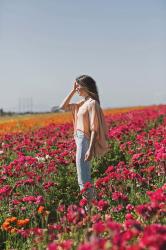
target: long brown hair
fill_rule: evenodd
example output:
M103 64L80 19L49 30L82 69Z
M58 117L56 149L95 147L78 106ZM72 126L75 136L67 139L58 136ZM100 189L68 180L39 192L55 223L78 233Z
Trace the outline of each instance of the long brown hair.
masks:
M76 78L76 82L80 85L85 88L86 91L93 100L94 98L97 102L98 100L98 102L100 106L100 102L98 90L95 80L91 77L87 75L82 75Z

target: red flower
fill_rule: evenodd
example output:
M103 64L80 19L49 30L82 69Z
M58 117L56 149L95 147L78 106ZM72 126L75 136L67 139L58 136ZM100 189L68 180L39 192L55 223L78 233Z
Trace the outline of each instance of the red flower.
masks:
M80 192L80 194L84 194L82 193L86 192L86 190L92 187L92 184L90 182L86 182L84 185L84 187Z
M133 219L133 215L129 213L125 215L125 218L128 219Z
M109 205L108 201L102 200L102 199L98 201L96 205L97 205L98 210L102 211L107 209Z
M158 224L152 224L154 225L147 226L144 232L144 234L141 240L140 241L140 245L142 248L159 250L162 249L166 249L166 226L165 226Z
M112 165L108 167L105 171L106 174L107 172L107 174L113 171L114 171L114 165L113 167Z
M94 225L93 223L93 229L95 233L96 231L97 235L99 233L103 233L104 232L106 228L105 224L101 221L98 222L97 221Z
M58 248L57 244L53 242L54 243L50 243L48 246L48 250L58 250Z
M72 249L73 241L71 240L67 240L63 241L63 242L59 244L62 249L64 250L68 250ZM58 247L58 249L59 249L59 248Z
M93 250L93 246L89 243L85 243L81 244L78 248L78 250Z
M91 221L94 223L98 222L101 218L101 215L100 214L96 214L91 217Z
M87 200L88 199L84 198L80 200L79 204L82 208L83 207L87 205Z
M150 198L152 200L150 201L157 202L166 202L166 194L162 188L160 188L155 191L156 192L148 191L146 192Z
M128 199L128 197L121 192L117 192L117 191L113 193L112 194L112 200L122 200L127 201Z
M129 203L126 207L126 208L128 211L132 211L134 208L134 206L130 204Z
M57 211L63 213L65 210L65 206L66 205L62 204L57 207Z

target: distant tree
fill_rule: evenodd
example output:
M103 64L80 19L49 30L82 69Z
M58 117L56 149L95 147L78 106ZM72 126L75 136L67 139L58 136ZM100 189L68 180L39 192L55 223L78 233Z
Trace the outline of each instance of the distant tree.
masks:
M59 112L60 110L59 106L54 106L51 108L51 112Z
M4 113L3 109L0 109L0 116L3 116L4 114Z

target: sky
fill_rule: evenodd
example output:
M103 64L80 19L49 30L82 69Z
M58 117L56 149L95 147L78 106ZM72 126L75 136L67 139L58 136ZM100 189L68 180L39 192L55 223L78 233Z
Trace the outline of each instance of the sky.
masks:
M89 75L95 79L98 89L102 108L125 107L143 105L166 104L166 0L83 0L0 0L0 107L7 111L25 112L28 111L50 111L52 107L60 105L65 98L72 90L75 78L83 74ZM76 95L71 100L72 103L81 99Z

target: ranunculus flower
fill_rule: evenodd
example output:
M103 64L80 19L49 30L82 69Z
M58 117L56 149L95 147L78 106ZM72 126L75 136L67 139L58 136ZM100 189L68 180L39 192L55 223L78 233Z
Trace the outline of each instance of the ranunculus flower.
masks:
M82 207L86 206L88 201L86 200L88 199L84 198L80 200L79 205Z
M105 222L100 221L98 223L97 221L94 225L93 223L92 229L93 227L94 232L99 233L103 233L105 231L106 227L104 223Z
M103 211L101 210L106 210L107 209L109 205L108 201L104 200L100 199L102 200L100 200L97 202L97 206L98 210Z

